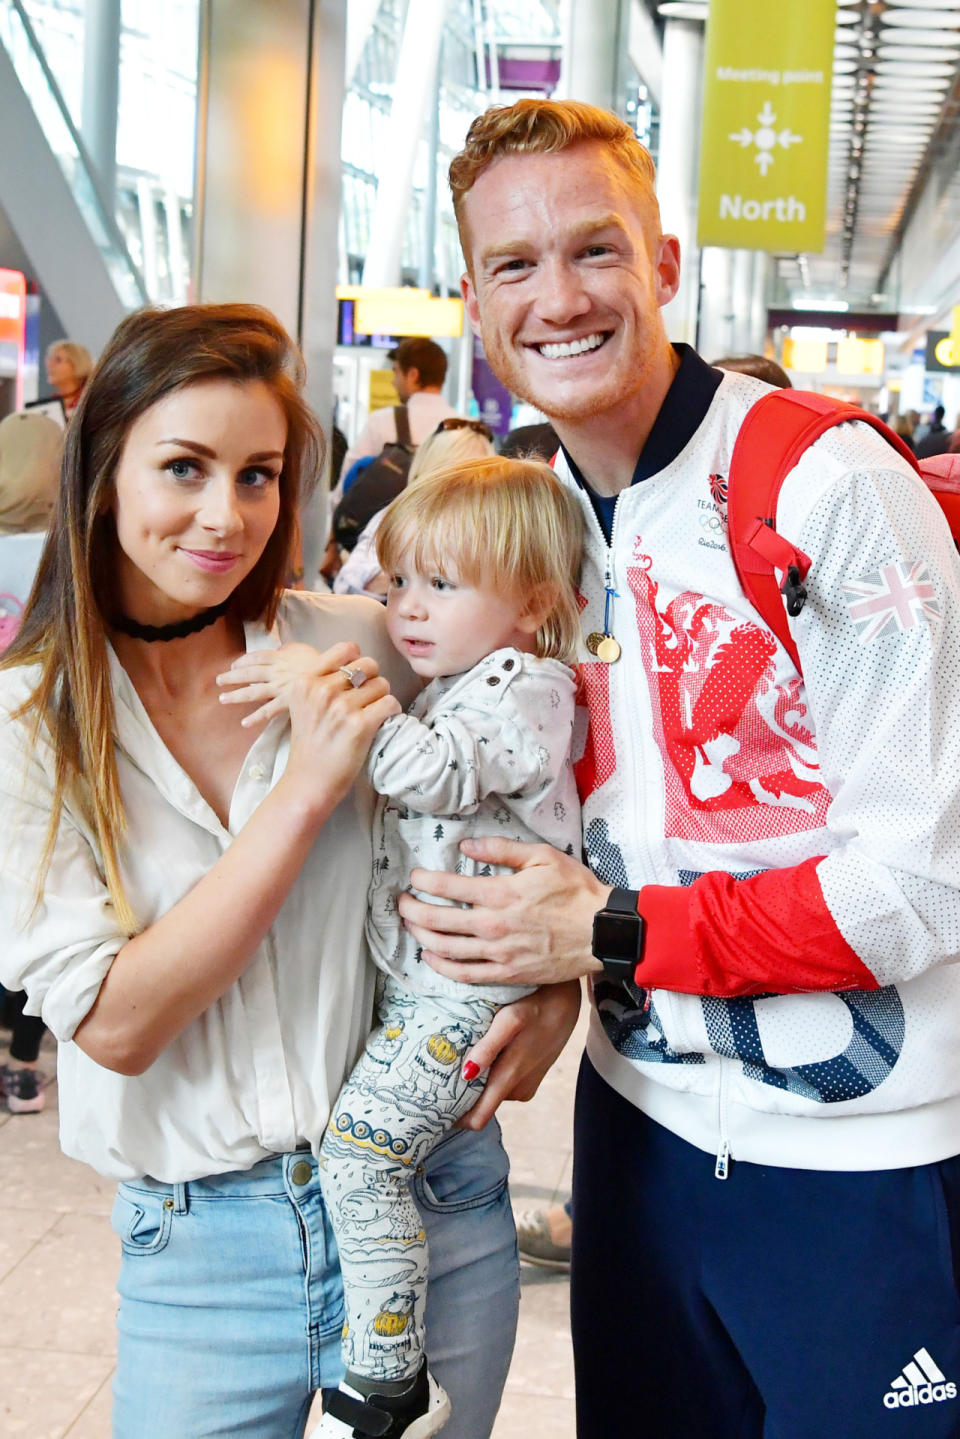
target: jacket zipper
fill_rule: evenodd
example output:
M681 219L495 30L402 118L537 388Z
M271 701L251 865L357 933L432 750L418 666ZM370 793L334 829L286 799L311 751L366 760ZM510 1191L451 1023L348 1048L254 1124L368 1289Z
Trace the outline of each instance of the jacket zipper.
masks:
M606 546L604 566L605 594L604 598L605 618L611 616L610 632L615 634L612 618L615 607L615 598L620 598L615 589L615 563L617 527L621 500L628 491L622 491L616 498L611 526L610 542ZM656 883L656 876L650 864L642 816L638 816L637 828L634 841L640 875L638 888L647 883ZM643 791L645 768L642 753L635 742L635 728L630 722L615 727L617 732L625 737L630 749L631 773L635 776L638 792ZM595 514L594 520L606 545L606 538Z
M720 1069L718 1088L718 1120L719 1144L715 1167L715 1177L719 1180L725 1180L729 1177L730 1150L727 1134L727 1078L730 1061L720 1055L719 1059Z

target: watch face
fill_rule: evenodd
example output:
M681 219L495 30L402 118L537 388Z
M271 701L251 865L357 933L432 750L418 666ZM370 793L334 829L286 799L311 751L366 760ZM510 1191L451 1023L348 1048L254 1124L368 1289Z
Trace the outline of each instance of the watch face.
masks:
M613 959L636 960L638 951L638 942L640 927L639 915L635 914L618 913L607 910L596 915L594 952L600 959Z

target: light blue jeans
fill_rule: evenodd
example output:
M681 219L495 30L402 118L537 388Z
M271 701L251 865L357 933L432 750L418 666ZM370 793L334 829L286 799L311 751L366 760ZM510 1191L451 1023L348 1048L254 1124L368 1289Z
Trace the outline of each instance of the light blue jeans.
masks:
M146 1178L119 1186L112 1224L122 1243L117 1373L114 1382L114 1439L235 1439L300 1439L315 1391L336 1386L342 1375L340 1343L344 1314L337 1250L321 1197L316 1162L308 1151L266 1159L251 1170L173 1186ZM443 1439L487 1439L493 1426L514 1345L519 1293L516 1241L506 1188L508 1165L495 1122L478 1134L455 1130L436 1147L412 1187L429 1237L431 1260L426 1320L431 1368L452 1398L453 1413Z

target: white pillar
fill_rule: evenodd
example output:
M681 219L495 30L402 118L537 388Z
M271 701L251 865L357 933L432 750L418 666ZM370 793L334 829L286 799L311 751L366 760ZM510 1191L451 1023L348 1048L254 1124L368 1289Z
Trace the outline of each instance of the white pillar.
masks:
M436 262L439 167L439 117L442 62L438 54L438 61L434 68L433 82L428 110L426 142L427 158L423 199L421 250L418 282L420 287L432 291L436 276L437 266Z
M311 75L306 153L306 178L301 248L300 340L307 366L307 396L330 438L333 415L333 359L337 328L337 303L335 291L342 174L341 163L341 125L344 97L343 73L346 44L346 18L341 0L314 0L310 8ZM315 587L329 527L326 485L319 485L302 513L302 547L306 587Z
M562 60L562 70L555 97L582 101L609 110L617 110L619 97L621 0L574 0L569 6Z
M742 354L754 352L751 330L751 300L754 270L754 251L739 249L732 252L731 298L731 319L729 340L730 348L728 353Z
M346 46L344 76L344 85L349 86L353 79L379 8L380 0L350 0L349 5L345 4L346 36Z
M668 19L665 26L663 56L664 88L660 122L660 140L657 187L664 231L678 235L681 249L681 282L678 294L663 312L669 339L693 343L696 337L699 281L699 256L696 243L697 189L703 59L703 25L698 22Z
M307 397L329 436L333 405L332 372L336 330L337 234L342 176L340 152L346 25L344 0L270 0L229 0L229 5L206 2L201 51L202 84L198 123L196 298L216 302L240 300L264 303L300 341L307 364ZM313 588L328 529L325 485L320 484L301 516L306 585Z
M712 246L701 250L700 275L700 299L697 347L705 360L710 361L731 354L732 329L734 317L733 292L734 251Z
M81 134L95 167L102 195L109 214L113 214L115 200L117 113L118 104L121 19L121 0L86 0L84 11L84 50Z
M447 0L409 0L397 67L388 136L379 160L377 193L362 281L367 286L392 286L400 284L403 242L412 191L414 166L433 92Z
M754 264L750 302L750 350L754 353L763 353L768 331L767 283L770 270L770 256L765 252L753 251Z

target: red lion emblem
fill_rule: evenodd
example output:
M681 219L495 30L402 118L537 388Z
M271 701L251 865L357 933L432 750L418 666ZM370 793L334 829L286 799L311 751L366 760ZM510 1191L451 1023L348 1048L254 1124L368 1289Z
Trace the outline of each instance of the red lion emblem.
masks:
M650 560L644 556L640 565L628 570L650 692L655 736L663 758L666 786L665 836L717 843L739 843L818 828L823 825L831 797L820 781L817 755L799 677L781 685L775 681L775 640L754 623L737 621L721 606L687 590L658 610L658 587L650 574Z

